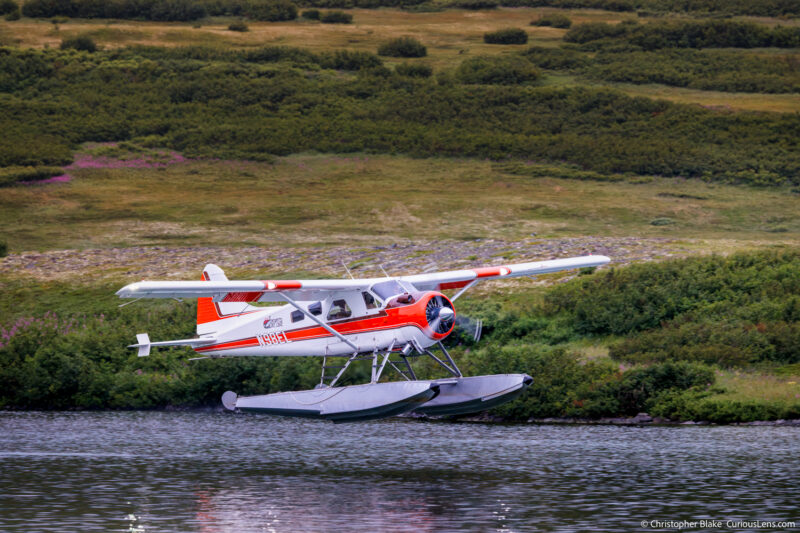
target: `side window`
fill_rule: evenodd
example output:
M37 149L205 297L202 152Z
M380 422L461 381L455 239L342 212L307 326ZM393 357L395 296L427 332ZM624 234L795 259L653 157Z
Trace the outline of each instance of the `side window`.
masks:
M308 306L308 310L311 314L316 316L320 315L322 311L322 307L321 302L316 302Z
M377 302L376 301L374 297L368 292L362 292L362 294L366 307L366 309L374 309L378 308Z
M294 323L303 320L304 316L303 312L299 310L296 310L291 313L291 321Z
M331 306L328 316L328 320L335 320L347 318L351 316L351 311L349 307L344 299L340 299L338 300L334 300Z

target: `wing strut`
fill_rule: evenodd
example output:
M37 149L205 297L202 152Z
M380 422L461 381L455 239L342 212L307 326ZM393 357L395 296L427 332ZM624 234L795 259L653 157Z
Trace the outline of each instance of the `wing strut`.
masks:
M304 315L312 320L332 334L337 337L343 342L352 348L357 352L359 352L359 348L357 346L331 327L320 320L315 316L310 313L282 291L278 291L278 294L298 310L302 312Z
M475 285L478 281L478 279L475 279L462 288L460 291L451 298L450 297L451 302L456 300L457 299L470 288Z

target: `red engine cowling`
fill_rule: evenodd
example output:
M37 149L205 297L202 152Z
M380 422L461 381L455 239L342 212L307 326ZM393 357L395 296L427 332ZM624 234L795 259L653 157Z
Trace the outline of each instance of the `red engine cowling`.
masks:
M428 300L425 305L425 314L427 322L433 338L438 340L446 336L452 331L455 324L455 310L451 301L441 293L434 292L427 295Z

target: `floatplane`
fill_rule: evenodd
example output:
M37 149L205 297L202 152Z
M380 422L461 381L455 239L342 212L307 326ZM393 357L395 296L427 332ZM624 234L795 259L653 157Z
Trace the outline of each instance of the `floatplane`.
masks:
M610 262L607 256L592 255L580 257L404 276L360 279L299 280L229 280L217 265L206 264L201 281L141 281L127 285L115 293L122 298L197 298L197 338L152 342L146 333L136 335L138 356L148 356L153 347L187 346L204 358L251 356L309 356L322 358L321 381L314 389L252 396L239 396L230 390L221 396L226 409L345 422L376 419L412 412L435 416L461 415L479 412L512 400L528 387L533 379L525 374L507 374L464 377L442 341L455 330L456 318L454 302L479 281L545 274L563 270L600 266ZM429 357L450 374L445 379L418 380L411 364L413 357ZM372 362L370 383L337 387L345 371L356 361L367 360ZM403 377L403 381L380 381L387 366ZM263 302L282 304L265 307L252 304ZM481 324L476 322L475 339L480 337ZM456 291L449 298L441 291Z

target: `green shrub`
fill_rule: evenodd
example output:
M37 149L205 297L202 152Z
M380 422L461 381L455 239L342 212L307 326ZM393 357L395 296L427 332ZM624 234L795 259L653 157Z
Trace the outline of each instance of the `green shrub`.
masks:
M665 13L670 12L683 12L696 13L704 15L713 14L736 15L750 15L775 17L800 14L800 5L791 0L760 0L756 2L751 0L727 0L723 2L716 0L693 0L689 2L682 0L637 0L637 6L646 8L655 12Z
M102 2L75 0L26 0L22 8L22 12L25 16L39 18L63 17L100 18L140 18L146 20L171 21L190 21L202 18L206 15L205 6L193 0L152 0L148 1L132 0L120 0L116 2Z
M776 54L746 53L739 51L670 49L651 51L636 51L621 53L599 51L591 64L586 63L582 73L593 79L634 83L655 83L706 90L715 90L736 92L789 93L800 93L800 78L798 74L797 59L791 55Z
M306 10L301 13L301 17L308 20L320 20L320 10L316 9L308 9L310 10Z
M571 322L578 332L597 334L628 335L645 330L663 329L654 337L641 336L631 345L615 348L618 357L627 360L629 354L645 351L659 352L669 345L681 350L698 338L703 350L731 343L758 355L759 359L772 359L775 352L762 352L760 347L775 343L770 338L771 322L793 322L800 318L800 255L796 252L760 252L719 257L690 258L602 271L593 276L579 278L572 283L559 286L550 291L545 300L545 308L548 313L568 312ZM777 336L789 339L797 335L788 329ZM709 355L698 355L691 359L709 361ZM664 360L661 356L649 360ZM795 341L788 341L787 345L792 346Z
M194 0L160 0L152 4L149 19L157 21L190 21L202 18L206 15L205 9L202 5L198 5Z
M471 10L475 10L494 9L498 7L499 2L495 0L456 0L452 5L458 8Z
M321 67L339 70L355 71L365 69L369 69L382 66L382 62L380 58L370 52L343 50L339 50L332 52L326 52L319 55L319 63Z
M709 20L686 22L653 22L643 25L629 20L618 24L594 23L581 24L570 29L564 36L564 41L582 44L595 48L623 42L647 50L654 50L664 48L745 48L770 47L791 48L800 46L800 28L779 26L774 28L770 28L753 23L727 20Z
M631 370L623 374L622 378L611 387L619 403L618 412L631 415L650 410L655 399L665 391L676 390L684 390L696 388L706 388L714 383L715 377L712 369L702 365L679 362L668 362L644 368Z
M539 26L546 26L565 29L569 28L572 24L571 20L566 16L562 14L551 14L542 16L538 19L531 21L530 25Z
M228 30L238 32L246 32L250 29L249 28L245 22L241 21L231 23L228 27Z
M540 68L558 70L572 69L585 66L591 63L585 54L572 50L561 48L531 47L525 53L526 58Z
M528 40L528 35L523 29L513 28L509 28L485 33L483 37L485 43L490 44L526 44Z
M14 13L19 11L19 7L18 3L14 0L0 0L0 15L5 15Z
M15 21L20 19L21 17L21 13L19 9L17 9L5 15L5 17L4 17L6 21Z
M742 423L765 420L788 419L794 419L800 417L800 402L793 404L779 404L767 401L751 400L736 400L728 398L714 398L713 393L722 391L689 389L684 391L678 390L666 391L654 400L650 409L650 414L676 420L696 420L722 424L733 423Z
M0 257L4 257L8 255L8 246L6 242L4 241L0 241Z
M272 22L292 20L297 19L297 9L294 3L289 0L248 0L243 9L243 14L250 19L260 21L267 21Z
M460 64L456 72L456 77L461 83L470 84L490 84L513 85L535 82L539 77L539 72L530 62L521 57L515 56L488 56L467 59Z
M71 49L90 52L95 52L97 48L96 44L92 38L85 35L67 38L62 41L60 47L61 50L66 50Z
M381 45L378 49L378 55L394 57L405 57L409 58L418 57L423 57L427 55L427 49L421 42L411 37L401 37L389 41Z
M321 15L320 20L323 23L334 24L339 23L344 24L348 24L352 23L353 17L351 14L340 11L328 11Z
M64 173L62 169L58 167L40 166L36 167L30 166L25 167L13 166L0 168L0 187L13 185L19 182L38 181L44 180Z
M429 78L432 74L432 68L428 65L412 63L402 63L396 67L395 71L399 74L403 76L422 78Z

